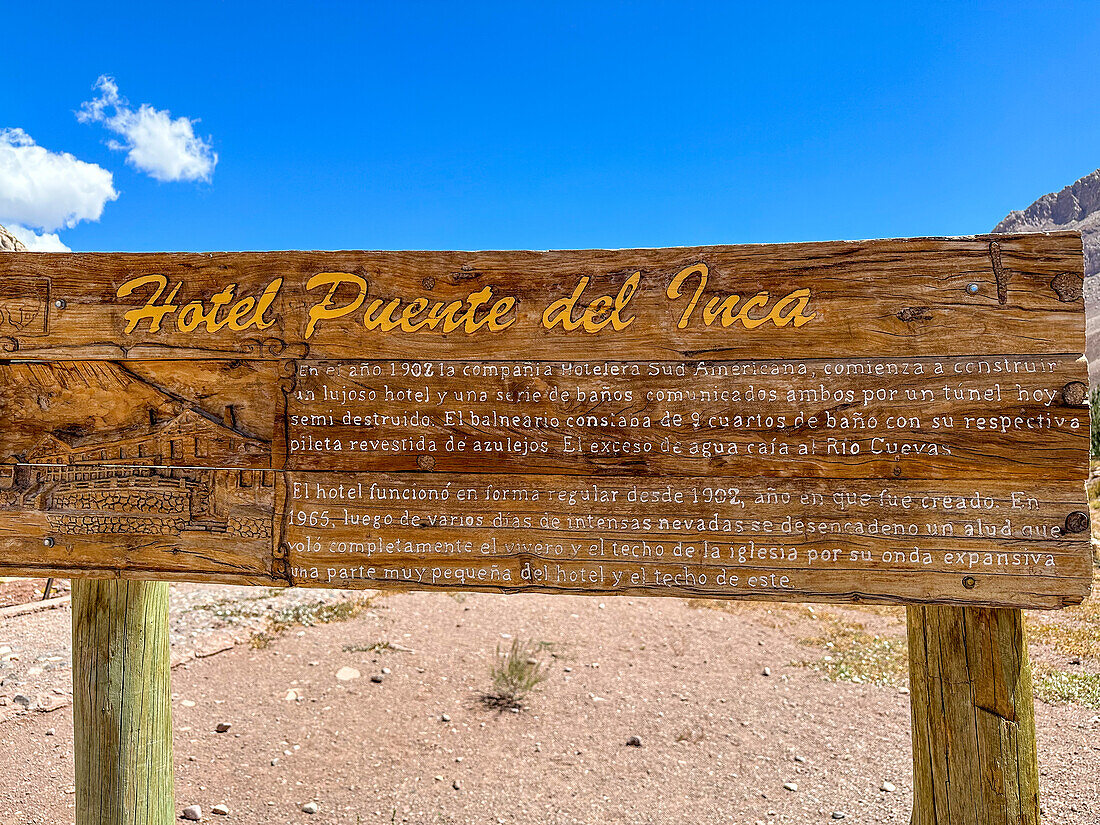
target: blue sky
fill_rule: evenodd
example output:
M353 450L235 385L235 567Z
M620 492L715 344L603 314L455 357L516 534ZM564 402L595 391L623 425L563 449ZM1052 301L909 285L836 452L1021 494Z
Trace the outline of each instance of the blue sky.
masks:
M1005 213L1100 167L1100 9L1093 3L331 3L49 4L14 4L4 10L0 129L22 130L16 164L30 157L27 140L49 153L65 152L112 175L80 193L40 193L30 168L20 196L0 200L1 221L54 232L73 250L436 249L629 247L988 232ZM144 103L166 128L184 117L211 172L165 170L164 151L141 164L142 135L130 129ZM74 214L98 216L51 227L33 198L83 198ZM122 109L78 120L81 104L104 96L99 76L115 78Z

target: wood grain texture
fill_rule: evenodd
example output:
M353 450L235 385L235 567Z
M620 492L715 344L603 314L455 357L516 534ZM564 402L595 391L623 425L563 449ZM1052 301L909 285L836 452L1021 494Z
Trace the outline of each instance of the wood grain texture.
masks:
M119 255L8 255L0 257L0 347L13 358L0 364L0 526L0 570L150 579L368 587L470 589L1053 607L1080 601L1088 591L1087 415L1079 235L1063 234L647 250L535 252L312 252ZM326 498L307 491L353 487L394 491L389 498ZM660 546L670 557L603 555L614 544ZM361 286L362 307L341 314Z
M1010 479L984 480L964 495L950 481L804 480L738 479L427 474L275 473L199 470L198 480L210 479L222 503L199 514L195 495L180 509L163 507L157 498L122 520L101 501L60 501L41 511L13 514L0 541L0 573L29 575L69 575L321 587L555 592L888 603L921 602L1057 607L1082 601L1092 581L1087 530L1066 528L1086 507L1082 488L1057 482L1016 484ZM248 473L252 486L231 490Z
M72 582L73 632L73 711L77 825L168 825L175 821L168 627L168 585L161 582L76 580Z
M1022 616L1019 610L915 606L907 611L910 664L911 701L913 720L914 803L911 825L1039 825L1039 785L1031 675Z
M1051 284L1084 279L1080 237L1075 233L605 251L505 252L313 252L168 254L71 254L15 253L0 256L0 279L24 296L7 311L0 293L0 349L27 359L239 358L320 358L405 357L413 346L422 358L616 358L626 351L634 358L753 358L868 355L897 356L981 353L1082 353L1084 346L1083 300ZM412 334L371 332L362 327L362 311L320 325L307 341L308 309L324 299L325 288L305 289L311 276L332 271L352 273L368 282L367 299L457 301L488 285L496 296L515 296L515 323L501 333L446 334L438 330ZM284 279L265 329L180 332L173 317L156 333L146 323L127 336L124 312L142 304L146 290L120 298L115 295L124 283L150 273L164 275L169 285L181 284L176 303L205 298L234 283L233 298L258 297L275 278ZM804 327L764 325L754 330L701 325L697 319L681 330L677 327L689 299L669 300L665 289L679 271L701 263L710 268L705 298L767 292L773 301L799 288L810 288L813 319ZM641 282L631 305L639 320L624 330L588 334L541 328L540 319L549 302L567 296L585 275L591 279L581 303L615 292L637 271ZM1001 262L1001 284L994 270L994 249Z
M709 475L727 477L979 478L998 477L1081 479L1087 474L1088 409L1085 405L1086 367L1075 355L1040 358L970 357L946 358L669 362L433 362L429 361L297 362L295 384L287 394L286 469L365 471L422 470L426 458L435 471L603 474Z

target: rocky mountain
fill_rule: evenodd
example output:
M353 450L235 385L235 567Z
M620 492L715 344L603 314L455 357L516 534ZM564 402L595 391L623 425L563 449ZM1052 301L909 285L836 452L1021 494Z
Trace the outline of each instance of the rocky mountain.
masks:
M25 251L25 247L15 236L10 233L2 226L0 226L0 252L17 251Z
M1084 292L1086 307L1086 354L1089 360L1090 375L1094 384L1100 382L1100 168L1056 193L1044 195L1024 210L1011 212L992 231L996 233L1020 233L1065 230L1081 231L1084 246L1085 276Z

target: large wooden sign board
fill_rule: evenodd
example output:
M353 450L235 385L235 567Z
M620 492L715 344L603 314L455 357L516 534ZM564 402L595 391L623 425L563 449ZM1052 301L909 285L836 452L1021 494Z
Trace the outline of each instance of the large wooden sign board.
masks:
M338 587L499 590L831 601L914 602L1053 608L1082 601L1091 584L1085 490L1088 436L1080 237L1063 234L616 251L443 253L6 254L0 258L0 517L0 573Z

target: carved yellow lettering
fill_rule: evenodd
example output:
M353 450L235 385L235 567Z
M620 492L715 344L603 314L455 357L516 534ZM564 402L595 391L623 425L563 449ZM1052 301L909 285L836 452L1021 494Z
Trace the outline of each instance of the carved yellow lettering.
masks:
M731 327L736 320L735 308L741 298L734 293L723 298L719 296L710 299L704 308L703 313L704 325L709 326L720 317L721 326L725 328Z
M377 329L386 332L391 331L399 325L400 321L393 318L393 313L400 305L400 299L395 298L386 303L381 299L376 299L370 303L364 315L363 324L369 330Z
M579 328L590 334L599 332L609 325L616 330L625 329L635 320L634 316L623 318L621 314L634 296L640 281L640 272L636 272L622 286L614 298L608 295L598 296L583 309L579 319L574 319L574 315L579 299L591 281L590 276L583 276L572 293L567 297L556 300L547 307L542 316L542 324L544 328L551 329L559 323L565 331L573 331Z
M500 299L494 303L489 312L487 320L487 327L490 332L499 332L506 329L514 323L516 319L513 317L503 322L502 321L514 308L516 304L516 298L509 296Z
M611 315L611 324L616 331L620 331L631 325L635 319L635 315L625 319L619 315L632 299L639 286L641 277L640 272L635 272L624 284L615 299L615 305Z
M590 280L589 276L584 276L579 281L572 294L565 298L556 300L549 305L543 313L542 322L543 328L551 329L559 322L566 331L573 331L581 325L581 321L573 321L572 316L573 310L577 301L587 286Z
M807 287L794 291L779 301L771 311L770 316L777 327L782 327L792 322L796 328L800 327L816 316L816 312L804 313L810 298L810 291ZM789 313L783 314L788 305L794 306Z
M672 280L666 290L666 294L669 299L674 300L681 297L684 282L693 275L699 275L699 283L695 292L689 301L677 325L681 330L687 327L692 313L705 289L709 274L708 267L704 264L696 264L696 265L682 269Z
M817 315L813 312L805 313L812 293L807 287L792 292L779 300L763 315L757 315L752 311L767 308L771 300L770 294L765 290L745 299L738 308L741 296L737 294L717 295L708 299L702 309L703 326L710 327L718 323L726 329L739 323L747 329L756 329L771 321L777 328L792 324L799 328ZM694 311L705 293L709 274L706 264L697 264L683 269L674 276L666 290L666 296L673 301L684 296L686 282L693 276L698 276L698 284L681 315L677 327L683 329L689 325Z
M189 332L193 331L206 320L204 305L201 301L196 300L188 303L182 308L177 319L177 327L180 331Z
M311 277L306 285L306 290L312 290L320 286L330 285L329 290L322 301L309 309L309 319L304 337L308 339L312 336L319 321L343 317L359 308L365 299L367 292L367 282L361 277L352 273L336 272L322 272ZM343 305L335 305L332 300L340 286L345 283L354 285L358 290L356 297L350 302Z
M116 297L125 297L133 293L136 289L149 284L155 285L151 296L142 307L127 311L124 316L127 321L126 334L132 333L143 319L149 319L149 332L159 332L164 315L177 310L178 306L172 303L181 286L178 282L163 305L157 306L157 301L159 301L168 283L167 278L161 274L151 274L131 279L120 286L116 293Z
M584 311L582 318L582 325L585 332L590 333L597 333L610 323L610 311L613 306L613 299L606 295L595 298ZM607 313L607 317L602 320L597 320L602 313Z
M737 318L748 329L754 329L762 325L769 319L768 314L758 318L751 317L748 313L750 309L766 306L769 300L769 296L767 292L760 292L744 303L738 313Z
M277 278L271 282L261 295L256 305L256 310L252 318L245 322L244 327L255 326L260 329L267 329L275 323L274 319L268 321L265 317L266 311L273 303L281 288L283 282L283 278Z
M242 320L246 314L253 310L256 303L255 299L251 297L246 297L234 305L230 311L226 321L217 324L217 328L228 325L230 329L237 331L242 331L248 328L249 323Z
M428 307L429 301L425 298L421 297L416 299L404 308L401 317L401 327L403 331L410 332L416 332L427 324L427 319L414 323L413 318L424 311Z

